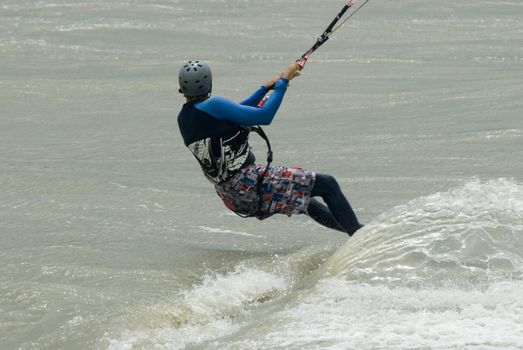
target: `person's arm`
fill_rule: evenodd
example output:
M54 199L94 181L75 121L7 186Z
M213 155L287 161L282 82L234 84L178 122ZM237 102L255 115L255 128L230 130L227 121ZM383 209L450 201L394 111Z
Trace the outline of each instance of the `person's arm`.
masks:
M255 91L252 95L241 102L239 103L242 105L250 106L255 108L267 93L269 90L268 86L262 85L259 89Z
M265 84L266 89L274 86L274 92L262 107L238 104L221 97L213 97L197 104L195 107L213 116L218 119L229 121L244 125L269 125L272 121L281 104L287 87L290 80L300 75L299 71L301 68L298 63L294 62L284 71L277 77Z
M284 78L280 78L275 84L274 92L264 105L260 108L236 103L222 97L213 97L196 105L197 108L209 114L218 119L225 120L244 125L267 125L271 123L276 113L280 106L286 91L288 80Z
M287 73L288 72L284 71L277 76L263 85L249 97L240 103L240 104L254 107L258 106L261 101L269 91L270 89L274 88L274 86L279 79Z

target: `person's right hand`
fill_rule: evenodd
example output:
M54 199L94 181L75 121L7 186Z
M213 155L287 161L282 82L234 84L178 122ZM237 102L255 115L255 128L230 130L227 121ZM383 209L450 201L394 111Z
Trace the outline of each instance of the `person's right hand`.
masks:
M291 80L296 77L300 76L300 72L301 68L299 64L297 62L293 62L295 63L290 64L284 72L282 72L281 77L290 81Z

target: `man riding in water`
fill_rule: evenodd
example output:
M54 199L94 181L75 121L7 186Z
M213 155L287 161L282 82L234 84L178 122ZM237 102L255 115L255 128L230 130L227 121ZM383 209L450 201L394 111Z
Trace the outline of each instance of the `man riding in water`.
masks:
M178 116L178 124L185 144L197 159L207 179L214 184L217 193L228 208L243 217L255 217L262 220L276 214L306 214L321 225L344 232L351 235L362 227L334 177L305 170L299 167L267 166L256 163L248 141L249 131L256 131L265 138L265 134L256 127L260 125L270 125L284 97L289 81L299 75L300 66L297 62L289 65L287 69L274 79L263 85L248 98L239 103L220 97L211 97L212 77L210 67L203 61L193 60L185 63L180 70L179 77L180 92L187 99ZM275 90L265 104L259 104L271 88ZM325 204L312 197L321 197Z

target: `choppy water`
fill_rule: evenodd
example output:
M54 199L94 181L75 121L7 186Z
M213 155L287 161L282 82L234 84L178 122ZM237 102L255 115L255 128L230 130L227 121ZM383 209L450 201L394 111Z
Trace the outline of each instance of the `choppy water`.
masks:
M523 349L523 87L523 3L519 1L372 1L313 56L302 78L294 80L275 122L267 129L276 153L276 163L298 165L337 176L366 227L352 238L322 228L303 217L277 217L261 222L240 219L225 210L179 138L175 117L183 100L176 94L176 73L183 60L196 57L208 60L214 69L215 93L239 100L307 49L344 2L311 0L302 1L76 0L52 1L0 0L0 349ZM265 153L262 141L253 143L260 157Z

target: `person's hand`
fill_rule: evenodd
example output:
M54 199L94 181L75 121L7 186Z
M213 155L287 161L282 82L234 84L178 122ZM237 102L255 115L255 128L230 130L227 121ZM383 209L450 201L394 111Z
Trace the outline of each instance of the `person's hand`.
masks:
M264 84L265 87L269 89L273 88L275 83L281 78L281 74L284 74L283 73L283 71L280 75L276 76L275 78L268 82Z
M298 62L293 62L295 63L290 64L284 72L282 72L281 77L290 81L296 77L300 76L300 72L301 68Z
M298 76L300 76L300 72L301 68L297 62L295 62L288 66L286 70L281 72L280 75L277 76L270 81L266 82L264 86L270 89L274 87L274 85L280 78L284 78L290 81L294 78Z

